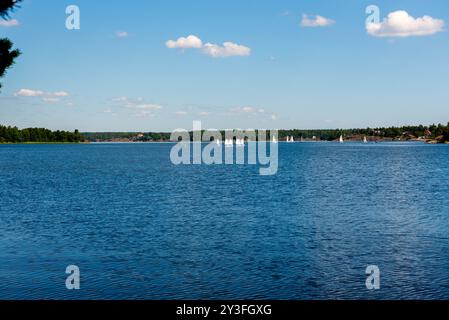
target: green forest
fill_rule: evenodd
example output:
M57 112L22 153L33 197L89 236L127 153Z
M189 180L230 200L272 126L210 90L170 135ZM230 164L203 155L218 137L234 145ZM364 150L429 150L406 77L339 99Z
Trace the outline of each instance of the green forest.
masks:
M297 141L301 139L313 139L319 141L333 141L342 136L348 139L358 139L364 136L378 140L412 140L420 138L424 140L431 140L438 143L442 143L449 142L449 122L448 125L414 126L393 127L383 128L349 129L343 129L289 130L279 130L279 139L282 141L291 136ZM73 132L63 131L53 131L43 128L32 128L20 129L16 127L6 126L0 125L0 143L66 143L93 142L116 141L151 142L170 141L170 133L156 132L148 132L144 133L132 132L122 132L80 133L77 129Z
M35 128L19 129L16 127L4 126L0 125L0 143L78 143L84 140L83 136L76 129L74 132L60 131L52 131L47 129L41 128Z
M376 128L354 129L327 129L305 130L296 129L294 130L279 130L279 139L284 141L288 137L293 137L297 142L301 139L313 139L321 141L332 141L336 140L341 136L348 138L358 138L364 136L374 138L378 140L386 139L393 140L411 140L421 138L425 140L433 140L440 143L449 142L449 122L446 126L441 124L426 126L421 125L417 126L388 127ZM91 132L82 134L87 141L103 141L126 140L140 142L146 142L169 141L171 133L151 132L103 132L99 133ZM224 136L224 131L221 135Z

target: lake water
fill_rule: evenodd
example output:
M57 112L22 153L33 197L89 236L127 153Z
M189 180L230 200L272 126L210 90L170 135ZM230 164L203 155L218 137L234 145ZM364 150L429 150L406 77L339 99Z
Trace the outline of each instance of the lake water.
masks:
M318 144L279 144L279 170L276 176L260 176L257 166L173 166L169 159L171 144L18 145L0 145L0 299L331 299L449 299L449 146L412 143L344 144L326 143ZM65 288L66 266L74 264L81 269L81 291L70 291ZM377 265L381 271L381 290L367 291L365 270L368 265Z

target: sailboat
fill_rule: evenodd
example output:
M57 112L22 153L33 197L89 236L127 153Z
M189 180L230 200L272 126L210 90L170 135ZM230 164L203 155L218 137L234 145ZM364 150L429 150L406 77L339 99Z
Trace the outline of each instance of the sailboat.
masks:
M277 140L275 136L273 136L272 141L273 144L277 144L278 141Z
M339 141L340 143L344 143L344 139L342 135L341 134Z
M221 141L222 140L218 139L217 138L216 143L219 147L221 145Z
M226 139L225 142L225 146L228 147L233 146L233 140L230 139Z
M293 136L291 136L290 141L292 144L293 142L294 144L295 140Z
M363 143L367 143L368 142L366 137L365 135L363 142Z

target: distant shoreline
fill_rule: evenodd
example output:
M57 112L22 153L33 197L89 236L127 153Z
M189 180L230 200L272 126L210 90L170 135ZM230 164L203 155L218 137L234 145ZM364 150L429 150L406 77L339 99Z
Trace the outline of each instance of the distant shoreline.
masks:
M53 142L35 142L13 143L7 143L1 142L0 146L23 145L101 145L112 144L116 145L125 144L141 145L148 144L175 144L179 142L173 141L147 141L143 142L139 141L97 141L95 142L83 142L75 143ZM280 144L340 144L370 144L397 143L419 143L431 145L449 145L449 142L440 143L431 141L415 140L386 140L370 141L366 143L356 140L348 140L343 143L339 143L338 141L332 141L318 140L316 141L297 141L293 142L281 141L277 142ZM201 142L204 144L210 143L206 141Z
M411 126L380 128L350 129L309 129L305 130L299 129L286 130L280 129L276 131L277 140L280 142L333 142L342 140L348 142L375 142L412 141L423 142L431 144L441 144L449 142L449 122L447 125ZM72 132L64 131L53 131L43 128L31 128L21 129L9 126L8 127L0 125L0 144L66 144L89 143L127 143L131 142L138 143L167 143L174 142L171 132L80 132L76 130ZM242 130L240 134L246 134L257 136L261 135L262 139L272 140L265 130L261 131L256 130L249 133ZM223 137L226 135L226 131L222 130L217 132ZM191 130L188 134L193 141L193 133ZM238 133L233 133L234 136Z

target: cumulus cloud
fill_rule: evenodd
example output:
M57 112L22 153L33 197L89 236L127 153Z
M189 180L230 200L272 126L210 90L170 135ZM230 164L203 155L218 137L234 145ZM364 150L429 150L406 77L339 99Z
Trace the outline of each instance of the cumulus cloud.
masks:
M405 11L400 10L390 13L381 23L367 23L366 27L368 34L378 37L398 37L421 36L426 36L435 34L442 31L445 24L444 20L433 18L427 15L419 18L415 18L411 16Z
M66 97L70 95L66 92L64 91L50 92L45 92L38 90L25 89L21 89L13 95L16 95L14 96L27 97Z
M202 49L204 53L212 57L216 58L220 57L243 56L251 56L251 49L248 47L230 42L224 42L222 46L216 45L217 44L206 43Z
M251 55L251 50L249 47L231 42L225 42L221 45L210 43L203 44L203 41L198 37L193 35L189 35L191 36L178 38L177 40L170 40L166 42L166 47L170 49L196 49L200 50L205 54L215 58L222 57L243 56L247 56Z
M61 99L69 96L69 93L65 92L66 91L49 92L45 92L40 90L24 89L20 89L19 91L14 94L14 96L19 97L24 97L28 98L33 97L37 97L42 98L43 101L48 102L52 102L52 103L60 101Z
M166 44L167 48L174 49L198 49L202 48L203 44L201 39L196 36L192 35L187 36L189 37L181 37L176 40L170 40L166 42Z
M329 26L335 23L335 21L331 19L318 15L314 16L310 16L306 14L305 13L302 17L301 24L303 27L324 27Z
M12 20L0 20L0 27L13 27L18 26L20 25L19 21L15 19L10 19Z
M44 92L42 91L33 90L29 89L21 89L13 95L16 95L14 96L27 97L38 97L44 95Z

